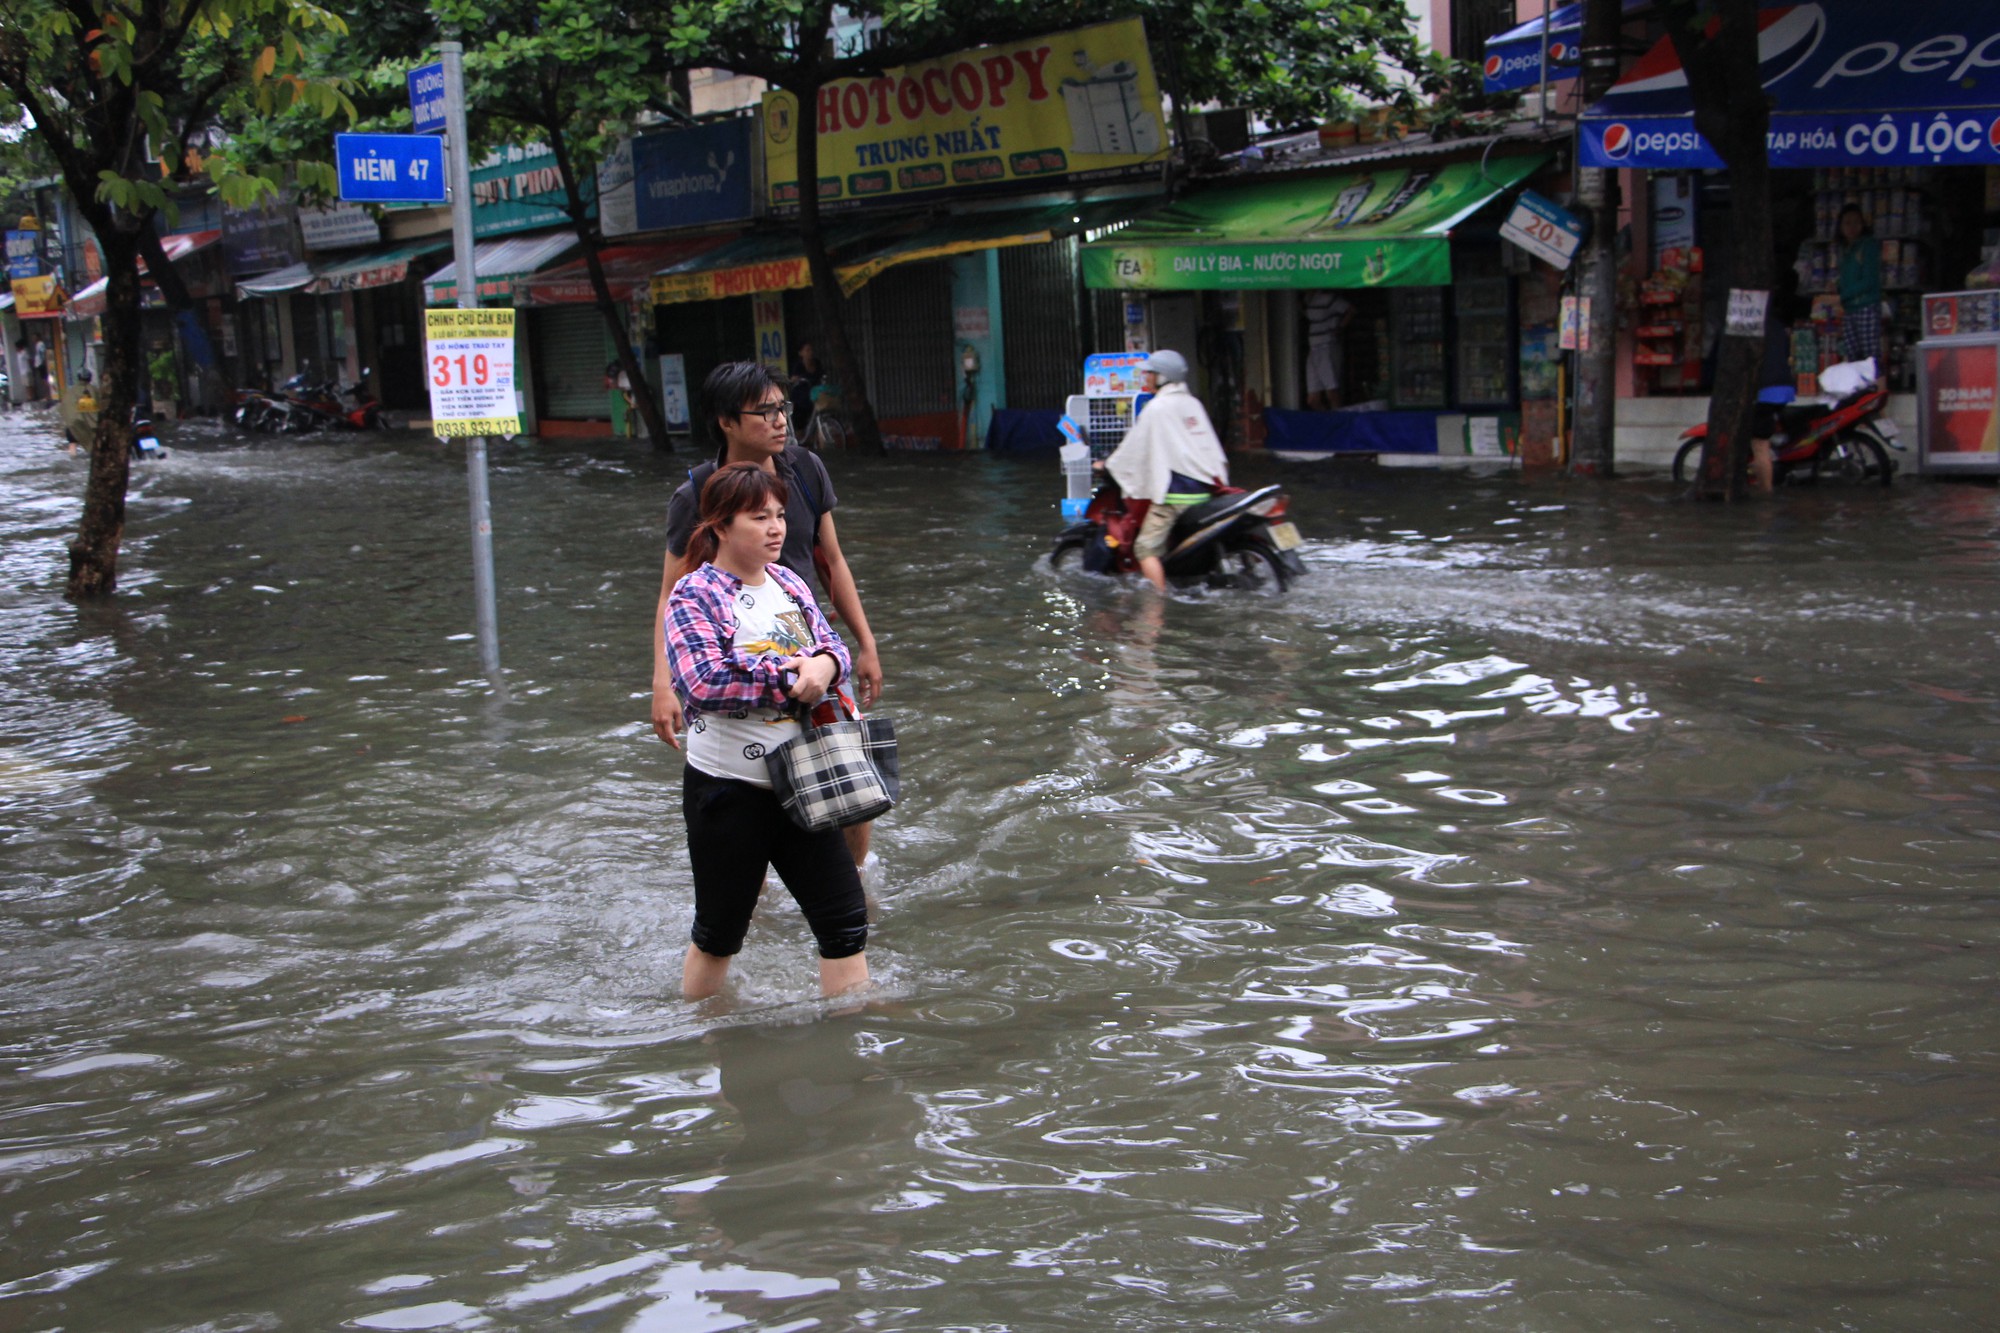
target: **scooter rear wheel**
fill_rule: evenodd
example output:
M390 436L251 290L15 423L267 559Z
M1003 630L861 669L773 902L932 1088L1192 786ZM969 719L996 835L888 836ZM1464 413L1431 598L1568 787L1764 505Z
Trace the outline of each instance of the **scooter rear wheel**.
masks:
M1085 542L1080 538L1063 537L1059 540L1049 557L1049 563L1052 570L1062 573L1072 573L1081 569Z
M1893 466L1881 444L1869 436L1856 431L1849 431L1838 438L1814 465L1815 478L1849 483L1893 485Z
M1282 592L1289 586L1290 579L1276 553L1260 543L1248 542L1223 552L1223 564L1233 586L1242 590L1257 592Z

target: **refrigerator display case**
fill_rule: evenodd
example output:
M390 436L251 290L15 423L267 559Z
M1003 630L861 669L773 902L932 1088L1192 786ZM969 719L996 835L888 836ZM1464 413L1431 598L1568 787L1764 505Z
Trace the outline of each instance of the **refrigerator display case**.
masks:
M1390 401L1394 408L1444 408L1448 389L1447 372L1446 312L1443 288L1412 287L1392 289L1390 309L1392 370Z
M1454 287L1455 406L1470 408L1510 406L1515 400L1514 322L1510 283L1505 276L1461 278Z
M1924 338L1915 346L1917 371L1919 470L1925 474L2000 475L2000 291L1967 291L1924 295L1922 303Z

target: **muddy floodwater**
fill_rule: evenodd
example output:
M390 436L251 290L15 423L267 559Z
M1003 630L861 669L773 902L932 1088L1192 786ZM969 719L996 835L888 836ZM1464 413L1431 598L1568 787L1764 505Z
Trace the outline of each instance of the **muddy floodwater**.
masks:
M814 1000L810 938L788 898L767 896L725 1003L691 1007L676 995L691 906L675 755L650 734L647 648L669 491L691 461L621 441L496 444L492 464L505 704L477 669L461 456L417 438L244 441L196 426L135 481L117 602L78 611L59 596L83 475L43 428L0 417L0 1324L6 1330L519 1329L691 1330L1862 1329L1990 1326L2000 1291L2000 510L1991 486L1919 482L1727 507L1678 504L1664 482L1581 483L1244 462L1291 487L1311 578L1284 596L1209 595L1170 603L1039 562L1056 525L1054 457L834 457L839 526L882 644L906 797L876 833L873 1002L841 1013Z

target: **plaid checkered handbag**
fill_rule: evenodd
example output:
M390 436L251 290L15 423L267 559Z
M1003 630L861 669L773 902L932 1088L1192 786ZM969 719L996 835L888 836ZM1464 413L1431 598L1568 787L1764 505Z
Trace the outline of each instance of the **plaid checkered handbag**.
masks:
M867 822L890 810L900 793L898 756L892 720L884 717L861 717L850 698L840 695L849 716L841 719L838 709L825 705L803 724L801 734L765 755L775 794L793 821L804 829L817 832ZM834 719L815 726L820 715L828 714Z

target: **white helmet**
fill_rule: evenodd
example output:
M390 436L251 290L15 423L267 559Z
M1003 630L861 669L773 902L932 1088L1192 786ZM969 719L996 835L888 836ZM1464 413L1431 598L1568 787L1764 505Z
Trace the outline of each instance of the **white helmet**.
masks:
M1184 357L1175 351L1162 349L1152 352L1143 363L1143 369L1153 372L1162 384L1186 382L1188 377L1188 365Z

